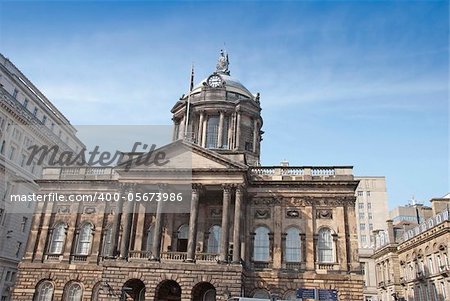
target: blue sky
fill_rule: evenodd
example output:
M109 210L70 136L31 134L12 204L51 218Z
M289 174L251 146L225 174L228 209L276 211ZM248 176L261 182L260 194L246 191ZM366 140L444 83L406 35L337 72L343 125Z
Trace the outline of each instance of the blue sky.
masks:
M206 77L214 70L218 53L225 43L230 56L231 74L242 82L252 93L260 92L265 131L262 152L262 164L275 165L285 158L293 165L353 165L356 175L383 175L387 177L390 207L405 203L413 195L422 202L449 192L448 121L448 43L449 9L447 1L372 1L200 2L88 2L40 2L36 1L10 2L0 2L0 51L12 60L74 124L167 124L171 122L170 108L188 88L191 62L195 64L196 82Z

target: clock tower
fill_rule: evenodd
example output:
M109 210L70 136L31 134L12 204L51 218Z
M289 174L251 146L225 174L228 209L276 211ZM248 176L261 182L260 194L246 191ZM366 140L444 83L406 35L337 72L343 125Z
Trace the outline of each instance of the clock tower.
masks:
M263 123L261 112L259 93L253 94L235 78L230 76L228 54L221 51L215 71L195 86L187 94L182 96L172 109L174 125L174 140L183 139L219 153L232 159L252 166L259 165L260 159L260 147L263 131L261 130Z

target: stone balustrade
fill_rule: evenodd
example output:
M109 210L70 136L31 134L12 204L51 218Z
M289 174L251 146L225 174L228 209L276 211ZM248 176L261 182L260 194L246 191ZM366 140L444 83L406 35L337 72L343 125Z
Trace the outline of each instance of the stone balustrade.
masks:
M262 166L251 167L249 171L250 177L255 181L279 180L280 181L293 180L297 181L302 180L311 180L318 179L323 180L328 178L331 179L339 179L348 180L353 178L352 166L319 166L315 167L309 166L270 166L266 167Z

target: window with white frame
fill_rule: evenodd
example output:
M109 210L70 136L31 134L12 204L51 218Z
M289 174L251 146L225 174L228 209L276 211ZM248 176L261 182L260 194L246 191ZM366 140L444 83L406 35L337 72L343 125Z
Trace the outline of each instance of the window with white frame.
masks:
M62 254L65 241L66 237L66 226L63 222L56 224L54 228L52 233L52 237L50 246L49 251L50 254Z
M270 260L270 241L269 234L270 232L268 228L264 226L259 226L261 227L256 228L255 232L253 254L253 260L255 261L266 262Z
M38 286L36 290L36 294L34 300L35 301L52 301L53 297L53 293L54 289L53 284L49 281L42 281Z
M285 261L288 262L301 262L301 243L300 232L297 228L293 227L289 227L286 232L285 249Z
M332 233L330 229L328 228L323 228L319 230L318 237L318 261L322 263L330 263L334 262L334 258L333 251L334 250Z
M89 255L91 247L92 237L92 225L89 223L85 223L81 228L79 233L77 246L76 250L76 254L79 255Z
M80 284L75 282L72 282L67 288L66 286L65 297L65 301L81 301L82 299L82 288Z

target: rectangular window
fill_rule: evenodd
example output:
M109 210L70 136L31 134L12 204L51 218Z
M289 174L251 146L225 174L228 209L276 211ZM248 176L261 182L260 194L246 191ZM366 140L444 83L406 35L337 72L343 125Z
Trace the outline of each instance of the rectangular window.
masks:
M359 196L363 196L363 191L358 191L357 194Z
M370 190L369 192L368 190L366 193L366 196L370 196L371 194Z
M15 88L13 92L13 96L16 100L17 99L18 91L19 90Z
M26 98L25 99L23 105L26 110L28 105L29 100Z
M364 203L360 202L358 204L358 209L362 210L363 208L364 210Z
M38 108L36 107L35 106L33 113L33 114L36 118L38 112Z
M361 220L365 218L365 214L362 212L360 212L359 215L359 219Z
M52 121L51 125L51 129L53 132L55 125Z
M368 219L371 220L372 220L373 216L372 217L372 213L369 212L368 215Z
M373 231L373 224L371 223L369 223L369 230L372 231Z
M15 153L16 149L15 147L11 147L10 149L9 158L11 160L15 159L14 158Z
M42 123L45 125L47 120L47 116L44 115L42 119Z
M2 208L0 208L0 224L2 224L2 221L4 213L4 209Z
M19 258L22 246L22 242L20 242L18 241L16 245L16 254L15 254L17 258Z
M27 217L23 217L23 222L22 220L21 228L22 232L26 232L28 219Z
M362 231L366 230L365 229L366 224L364 223L360 223L360 230Z
M361 235L361 243L364 244L367 242L367 238L366 235Z
M370 210L372 209L372 205L371 202L368 202L367 205L367 209Z
M10 282L11 272L9 271L7 271L5 276L5 280L6 282Z

